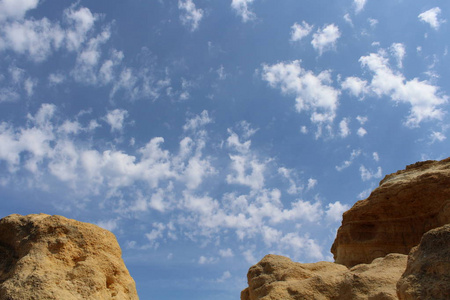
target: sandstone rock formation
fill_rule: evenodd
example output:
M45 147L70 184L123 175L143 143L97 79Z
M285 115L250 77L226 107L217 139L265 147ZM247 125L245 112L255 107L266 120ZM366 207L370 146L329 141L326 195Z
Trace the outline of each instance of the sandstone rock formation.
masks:
M359 201L343 215L343 221L332 248L337 263L323 262L308 264L295 263L283 256L267 255L257 264L251 267L247 275L249 287L241 292L241 300L263 300L338 299L407 300L450 299L450 158L441 161L432 161L420 162L409 166L404 170L386 176L366 200Z
M47 299L62 299L66 300L85 299L114 299L127 300L138 299L135 284L121 258L121 250L114 235L110 232L91 224L84 223L58 216L40 214L26 216L12 215L0 220L0 300Z
M396 292L396 284L405 269L407 256L400 254L391 254L383 258L378 258L371 264L362 264L349 269L342 265L329 262L322 262L307 264L294 263L286 257L274 255L267 255L257 264L251 267L248 273L248 279L249 287L241 292L241 300L295 300L308 299L315 300L326 299L343 300L354 299L389 300L397 299Z
M348 211L344 213L342 224L338 231L337 236L331 250L336 262L350 267L360 263L369 263L377 257L383 257L390 253L397 253L408 254L411 248L418 244L423 234L431 229L450 223L450 158L440 161L430 161L420 162L409 166L404 170L388 175L380 182L380 186L372 192L368 198L358 202Z
M439 228L434 229L426 233L417 247L413 248L409 256L406 270L399 281L397 285L398 296L400 300L431 299L450 299L450 224Z

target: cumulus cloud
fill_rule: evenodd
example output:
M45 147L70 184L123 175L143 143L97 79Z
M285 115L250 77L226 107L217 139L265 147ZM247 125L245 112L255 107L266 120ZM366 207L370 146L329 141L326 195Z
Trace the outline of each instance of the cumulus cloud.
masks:
M208 111L204 110L201 114L194 117L195 118L188 119L186 123L183 127L183 130L187 131L190 130L194 131L198 129L198 128L213 122L213 121L209 116Z
M231 257L235 256L234 255L233 251L231 250L233 249L228 248L226 249L220 249L219 251L219 255L224 258Z
M0 22L4 21L7 19L22 19L25 15L27 11L36 8L40 0L2 0L0 3Z
M367 81L359 78L357 77L347 77L341 84L342 89L347 90L348 90L350 94L356 97L361 97L362 99L364 95L368 92Z
M339 135L343 138L344 138L348 136L351 132L349 126L349 120L348 118L344 118L339 124L339 130L340 128Z
M357 135L361 137L365 136L367 133L367 131L362 127L360 127L357 131Z
M250 139L256 131L246 122L239 122L235 128L241 131L240 135L230 130L225 145L220 151L224 151L225 165L217 169L210 157L204 155L208 146L207 132L202 126L212 121L205 112L186 120L186 131L175 149L165 150L163 137L154 137L141 147L133 150L133 154L120 150L120 144L109 144L99 147L80 139L80 135L94 134L89 130L92 120L59 119L56 105L45 104L33 115L27 116L27 126L19 127L3 122L0 126L0 158L7 173L13 176L20 170L30 175L38 186L43 176L58 181L68 188L72 196L83 198L98 197L106 198L119 215L127 216L131 213L150 211L174 216L167 222L154 222L144 235L148 243L140 248L156 248L169 240L175 240L186 234L191 239L196 240L200 237L209 240L219 232L233 233L239 241L254 239L276 247L279 251L294 250L304 256L313 258L322 257L322 251L317 242L309 238L306 229L304 234L285 232L293 226L313 226L327 217L326 210L320 201L295 198L289 193L267 185L265 175L268 169L276 171L271 176L288 176L295 184L294 189L298 191L300 185L295 182L296 177L286 168L279 168L274 161L255 152L252 148ZM207 178L212 176L219 172L218 177L224 178L222 184L229 185L230 191L222 195L198 188ZM122 128L125 121L126 110L109 110L111 128ZM236 249L222 247L217 250L217 257L226 258L235 256ZM104 227L117 228L119 218L111 218L98 222ZM218 261L206 255L198 261L205 263ZM250 250L242 255L253 261L256 254ZM311 190L318 182L311 177L306 184ZM127 199L121 199L125 191L132 196ZM130 247L136 247L135 243L130 242Z
M318 181L316 179L310 178L308 179L307 190L311 190L312 189L318 184Z
M232 0L231 6L241 18L243 22L247 22L255 19L256 17L255 13L251 11L249 7L253 2L255 0Z
M338 27L334 24L325 25L323 28L318 29L316 33L313 34L313 39L311 43L314 49L319 51L320 56L324 52L335 48L337 41L341 35Z
M391 51L393 55L396 59L398 68L402 68L403 66L403 60L406 54L406 52L404 44L400 43L393 43L390 48Z
M332 123L336 115L336 110L339 104L338 99L340 92L331 86L332 81L330 71L323 71L316 75L311 71L303 69L299 60L294 61L285 63L284 62L272 65L268 65L264 64L262 77L271 87L280 89L283 94L288 95L294 95L296 98L296 108L298 112L306 111L310 113L310 118L312 122L317 124Z
M83 7L79 7L75 4L64 11L63 16L63 26L58 22L53 22L44 17L38 20L33 19L27 20L18 20L4 24L0 31L0 38L2 46L1 50L9 49L21 54L27 55L29 59L39 62L44 60L55 51L63 48L69 51L77 51L85 42L95 23L98 19L98 15L94 14L87 8ZM20 0L15 7L16 12L25 11L36 3L30 0ZM1 2L4 5L9 5L10 0ZM26 9L16 9L19 6Z
M367 0L354 0L353 4L355 9L355 13L357 14L361 12L364 8L364 7L366 4Z
M358 156L360 156L361 152L361 150L357 149L359 150L353 150L351 154L349 159L343 162L340 166L336 166L336 170L339 171L341 171L349 167Z
M182 12L181 16L180 14L180 19L183 24L184 25L190 27L190 30L193 31L197 30L200 22L203 17L203 10L196 7L195 3L191 0L179 0L178 3L178 7Z
M364 181L368 181L373 179L377 179L382 177L382 171L381 167L378 167L376 172L373 171L368 169L363 165L360 166L361 179Z
M439 19L439 15L441 14L441 10L438 6L428 10L418 15L419 20L430 25L433 29L438 30L441 24L442 24L447 21L443 19Z
M342 220L342 214L350 208L350 206L346 204L342 204L338 201L337 201L333 203L330 203L327 205L326 214L327 219L334 222L338 222Z
M441 142L445 140L446 140L446 138L445 134L441 132L433 131L430 136L431 142L431 143L438 142L436 141Z
M260 162L257 157L256 157L249 152L251 141L249 140L241 143L238 135L231 131L229 131L231 134L227 140L227 145L232 149L236 150L238 154L230 154L231 166L232 174L227 175L226 179L229 184L237 184L247 186L254 190L261 189L264 185L265 178L264 177L266 166L264 162Z
M303 21L301 25L297 23L294 23L291 28L291 36L290 40L294 42L299 41L305 37L309 35L313 28L313 26L308 24L307 22Z
M439 88L426 81L421 81L417 78L407 81L404 75L391 69L389 63L388 58L385 51L380 51L377 53L372 53L367 56L363 56L359 60L362 66L370 70L373 74L369 87L371 92L379 96L389 96L393 101L406 103L411 105L410 115L407 118L406 125L410 127L417 127L423 120L441 119L444 113L440 106L448 102L448 97L440 93Z
M293 170L285 168L286 167L280 167L277 172L289 181L289 188L287 192L290 194L296 194L302 191L303 189L303 187L302 186L297 184L295 179L295 175L293 172Z
M123 109L115 109L113 110L108 112L106 116L105 115L105 120L111 127L111 131L122 131L125 119L128 115L127 111Z

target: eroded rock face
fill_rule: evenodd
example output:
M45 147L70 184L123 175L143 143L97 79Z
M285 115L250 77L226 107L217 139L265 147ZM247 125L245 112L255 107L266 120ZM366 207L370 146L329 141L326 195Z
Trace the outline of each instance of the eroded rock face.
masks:
M114 235L110 232L94 225L80 222L62 217L41 214L25 216L12 215L0 220L0 300L47 299L118 299L131 300L138 299L135 284L121 258L121 250Z
M432 161L420 162L409 166L405 169L386 176L366 200L359 201L348 211L344 213L342 224L338 231L337 236L331 250L334 255L335 262L349 267L362 263L369 263L377 257L383 257L390 253L397 253L408 254L411 248L417 245L424 233L434 228L450 223L450 158L440 161Z
M409 256L406 270L397 284L397 289L399 300L434 299L450 299L450 224L442 227L431 230L424 235L419 245L413 248Z
M392 300L397 299L396 292L396 283L405 269L407 256L400 254L391 254L383 258L378 258L371 264L362 264L349 269L342 265L329 262L322 262L306 264L296 263L285 257L274 255L267 255L257 264L251 267L248 273L248 279L249 287L241 292L241 300L280 300L323 299L346 300L351 299Z

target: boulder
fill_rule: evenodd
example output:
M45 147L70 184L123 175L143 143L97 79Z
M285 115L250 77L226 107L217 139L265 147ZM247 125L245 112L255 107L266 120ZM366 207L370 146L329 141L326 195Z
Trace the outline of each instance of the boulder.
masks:
M116 299L131 300L138 299L134 281L131 277L121 257L121 250L114 235L110 232L92 224L84 223L58 216L52 216L44 214L36 214L25 216L15 214L4 218L0 220L0 300L47 299L63 299L67 300L84 299Z
M292 262L289 258L276 255L267 255L257 264L251 267L247 275L249 287L241 292L241 300L297 300L304 299L319 300L323 299L346 300L350 299L392 300L397 299L396 292L396 284L406 267L407 256L400 254L391 254L383 258L378 258L370 264L362 264L349 269L342 265L329 262L323 262L304 264Z
M434 228L450 223L450 158L440 161L430 161L420 162L406 167L406 169L386 176L380 183L379 187L375 189L367 199L359 201L349 210L343 214L343 220L331 249L334 256L335 262L350 267L362 263L370 263L373 259L385 256L390 253L408 254L412 247L416 246L424 233Z
M397 284L397 292L400 300L435 299L450 299L450 224L439 228L434 229L426 233L422 238L420 244L412 249L409 255L406 270Z

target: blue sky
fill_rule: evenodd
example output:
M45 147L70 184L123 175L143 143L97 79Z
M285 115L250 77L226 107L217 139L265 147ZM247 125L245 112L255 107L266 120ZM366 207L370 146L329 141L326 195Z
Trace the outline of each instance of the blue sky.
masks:
M320 1L204 0L154 1L132 0L126 1L0 0L0 215L39 213L56 214L99 225L115 233L122 248L124 260L136 282L140 299L238 299L240 290L245 289L247 269L268 253L282 254L301 262L332 260L330 249L343 212L358 200L366 198L384 176L419 160L444 158L448 156L449 112L449 2L445 1L359 0Z

